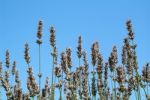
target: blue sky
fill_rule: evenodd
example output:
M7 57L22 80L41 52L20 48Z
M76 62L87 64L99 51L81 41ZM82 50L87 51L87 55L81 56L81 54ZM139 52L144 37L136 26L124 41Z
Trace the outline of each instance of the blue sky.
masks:
M129 19L131 19L133 24L133 28L135 33L136 43L138 44L137 51L140 70L145 63L150 61L150 38L149 40L150 34L150 1L148 0L0 0L0 60L5 62L5 52L8 48L11 53L11 62L17 60L18 65L18 69L20 72L22 80L23 80L22 84L25 88L26 84L26 67L24 59L24 45L27 41L29 43L31 50L31 65L34 66L34 72L37 73L38 69L38 54L38 47L35 42L37 38L36 37L38 21L42 19L44 23L44 31L42 49L42 62L43 80L45 83L45 76L50 75L51 69L51 58L50 54L51 50L49 40L49 29L51 25L56 26L57 41L57 45L59 53L60 53L66 49L66 47L72 47L74 56L76 54L77 40L79 35L82 35L84 43L84 48L88 51L89 61L91 61L90 57L90 53L91 44L95 41L100 41L100 50L103 55L105 61L107 61L111 51L113 45L116 45L120 54L122 46L123 40L127 34L126 26L125 22ZM74 66L77 67L77 56L73 57ZM26 90L26 88L23 89Z

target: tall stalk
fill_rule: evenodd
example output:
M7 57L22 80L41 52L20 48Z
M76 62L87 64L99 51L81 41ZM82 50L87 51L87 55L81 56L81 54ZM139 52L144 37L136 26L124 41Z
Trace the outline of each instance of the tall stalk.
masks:
M80 84L79 87L80 85L79 92L80 100L82 100L82 70L81 68L80 73L81 77L79 79ZM77 66L81 67L80 64L80 57L79 59L79 65Z
M39 88L41 91L41 79L42 75L41 70L41 52L40 48L41 50L40 46L41 47L39 43L39 75L38 73L39 79Z
M52 76L51 74L52 79L51 86L51 92L50 99L53 100L54 100L55 94L54 80L54 68L56 63L57 65L57 55L56 42L55 29L53 26L51 27L50 28L50 44L52 48L52 54L51 52L52 58L52 74L51 72Z
M38 53L39 57L39 71L38 75L39 79L39 88L41 91L41 79L42 75L41 70L41 46L42 42L43 28L43 22L41 19L38 24L37 38L38 38L36 42L38 44L38 48L39 52L38 50L39 55Z
M114 96L115 100L117 99L116 96L117 98L116 87L116 79L115 81L116 75L116 71L113 72L114 80L113 78L114 84L114 90L115 94L114 92L115 95Z

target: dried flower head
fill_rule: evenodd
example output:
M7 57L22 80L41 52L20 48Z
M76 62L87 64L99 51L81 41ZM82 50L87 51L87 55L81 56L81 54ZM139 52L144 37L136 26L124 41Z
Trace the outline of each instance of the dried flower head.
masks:
M104 83L105 89L106 87L108 83L107 84L108 76L108 63L105 63L105 67L104 74Z
M66 50L67 60L68 68L71 69L72 68L72 64L71 53L72 52L71 48L67 48Z
M128 81L128 93L131 94L132 90L136 90L135 89L137 82L134 76L132 74Z
M37 44L42 44L42 40L41 40L43 33L43 22L44 21L40 20L38 25L38 29L37 36L38 37Z
M103 80L99 79L98 78L97 83L98 92L101 93L104 87L104 85Z
M83 58L84 66L87 67L89 66L87 58L87 54L84 50L83 52Z
M100 43L96 42L94 43L93 44L91 49L92 51L92 55L91 53L92 59L92 63L94 67L96 65L99 53L99 44Z
M129 39L133 40L134 38L134 34L132 30L132 25L131 20L129 20L126 22L127 28L127 29L129 33L128 32Z
M36 80L34 76L33 77L32 67L29 67L27 73L28 71L28 78L27 83L27 87L30 93L31 98L32 97L39 93L39 87L37 83L36 84Z
M82 54L82 41L83 43L82 38L83 37L79 36L78 41L77 53L79 60L81 58Z
M127 87L126 89L125 85L121 84L118 89L120 92L124 92L127 91ZM125 100L127 100L126 98Z
M124 67L120 65L121 66L117 67L116 71L117 69L117 80L119 84L123 84L125 81L125 71Z
M117 47L115 45L113 48L113 51L112 51L110 56L109 59L110 70L111 72L115 70L116 65L118 62L118 58Z
M70 72L66 74L66 78L64 78L68 81L70 81L72 79L73 75L73 74L74 73Z
M54 64L57 64L58 56L58 52L56 47L57 46L53 47L53 52L51 54L54 60Z
M55 71L54 72L57 78L58 76L58 78L61 77L61 72L62 74L61 69L61 67L55 67Z
M143 77L145 82L150 82L150 66L148 62L143 68L142 75Z
M46 79L45 87L46 88L42 89L42 97L46 97L49 96L50 92L50 87L48 86L50 86L49 82L49 78L47 76Z
M12 70L12 74L13 76L16 72L16 61L13 62Z
M29 46L26 42L25 46L24 57L24 58L27 64L31 63L30 62L29 47Z
M6 52L6 67L9 68L10 66L10 54L8 50Z
M87 100L89 97L89 93L88 88L89 90L88 85L88 79L85 73L83 76L83 78L82 85L83 89L82 93L83 91L82 95L83 93L83 98Z
M53 27L54 26L50 27L50 34L51 32L50 39L50 43L52 47L55 47L56 43L55 28Z
M8 85L9 83L10 79L9 81L10 75L9 71L5 71L5 80L7 83Z
M62 81L60 80L56 85L55 83L55 87L61 89L62 85Z
M92 79L92 90L91 91L93 96L96 96L97 92L96 84L96 80L94 76Z
M67 61L67 57L66 53L62 52L61 55L61 65L63 72L67 74L68 72Z
M20 71L16 70L15 75L15 82L18 83L19 83L19 72Z
M100 79L102 79L103 67L103 59L101 54L99 54L98 57L98 62L97 69L97 73Z

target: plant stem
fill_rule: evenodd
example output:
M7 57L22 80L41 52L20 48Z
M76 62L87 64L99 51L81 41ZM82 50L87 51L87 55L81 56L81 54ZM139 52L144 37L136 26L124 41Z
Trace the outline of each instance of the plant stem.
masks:
M61 97L62 99L62 94L63 84L60 91ZM62 72L61 81L63 81L63 70Z
M54 47L53 47L52 60L52 83L51 83L53 86L53 79L54 67Z
M147 94L149 94L149 90L148 87L149 89L148 85L148 81L147 83Z
M135 90L135 96L136 100L137 100L137 92Z
M80 69L80 73L81 77L79 78L80 82L80 89L79 90L80 100L82 100L82 73ZM80 57L79 59L79 68L80 66Z
M59 88L59 93L60 95L59 100L62 100L62 96L61 89L63 87ZM60 82L60 79L58 77L58 82Z
M32 100L34 100L34 96L33 95Z
M114 83L114 85L115 97L114 95L115 100L116 100L116 83L115 79L113 79ZM115 70L113 73L114 78L116 75L115 74Z
M55 89L54 88L53 83L53 79L54 75L53 77L54 73L54 47L53 47L52 60L52 78L51 89L50 100L54 100Z
M41 55L40 44L39 45L39 74L41 74ZM41 91L41 76L39 76L39 88Z
M113 81L112 83L113 79L112 72L111 73L111 88L113 93ZM112 98L113 100L113 97Z
M145 88L143 88L145 95L147 99L148 100L148 94L146 94L146 92Z

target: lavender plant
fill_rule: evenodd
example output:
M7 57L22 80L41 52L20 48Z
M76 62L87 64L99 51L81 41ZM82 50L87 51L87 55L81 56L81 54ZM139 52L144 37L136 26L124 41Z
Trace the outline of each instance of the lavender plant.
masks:
M41 50L43 31L43 21L40 20L38 24L37 37L36 43L38 44L38 68L39 66L38 72L35 77L33 72L34 66L33 68L30 64L31 61L29 44L27 42L25 45L24 58L27 65L27 87L28 91L23 91L24 88L22 87L21 82L19 71L17 68L17 61L14 61L11 65L10 58L10 54L9 50L6 50L5 67L7 68L3 68L2 61L0 61L0 100L2 100L2 96L6 96L8 100L56 100L57 98L60 100L130 100L131 96L135 96L135 100L143 100L145 95L146 100L150 100L149 88L150 86L150 64L148 63L145 64L142 71L140 73L139 68L138 59L136 51L137 45L135 41L135 35L133 31L133 28L131 20L128 20L126 23L128 33L123 42L121 57L121 64L119 63L118 52L117 46L113 46L112 52L110 53L110 57L105 61L100 51L99 42L93 42L91 49L91 53L87 53L83 48L83 40L81 36L78 37L77 54L78 59L78 63L77 67L75 67L73 56L73 50L70 48L66 48L66 50L59 54L56 45L56 29L52 26L50 29L50 45L52 48L51 53L52 61L51 72L47 71L52 75L49 77L45 77L45 85L42 87L41 81L44 77L42 77ZM91 54L91 64L90 62L88 58L87 59L88 54ZM60 55L60 62L58 62L58 55ZM1 95L5 90L6 95ZM39 80L37 83L36 77L38 76ZM55 91L58 89L58 92Z

